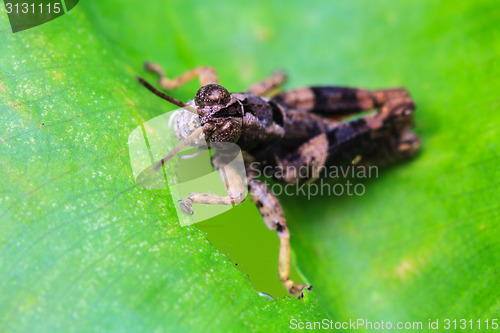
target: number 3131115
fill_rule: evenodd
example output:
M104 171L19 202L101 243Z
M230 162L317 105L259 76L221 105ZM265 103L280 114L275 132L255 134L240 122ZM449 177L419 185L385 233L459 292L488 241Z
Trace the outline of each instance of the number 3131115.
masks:
M486 329L497 330L499 327L498 323L498 319L489 319L481 320L479 319L475 321L471 320L473 319L468 320L464 319L459 320L455 319L454 320L446 319L444 321L444 329L455 329L453 330L460 329L464 330L467 329Z
M53 13L57 14L61 12L61 3L53 3L41 4L43 3L38 4L25 2L21 3L16 3L6 2L5 5L7 14L15 13L18 14L29 14L27 13L34 14Z

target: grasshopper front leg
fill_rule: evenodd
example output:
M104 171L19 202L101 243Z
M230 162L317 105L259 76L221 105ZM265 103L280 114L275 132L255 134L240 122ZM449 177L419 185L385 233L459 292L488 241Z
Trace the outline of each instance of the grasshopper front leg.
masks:
M215 156L212 159L212 163L217 171L218 171L221 178L225 183L228 194L227 196L223 196L205 193L192 193L187 197L179 201L180 205L184 212L191 215L194 214L193 204L224 205L228 205L239 204L245 200L245 185L241 176L231 165L220 163Z
M279 261L279 276L285 288L293 295L299 294L301 298L303 289L311 290L311 286L306 286L294 283L290 278L290 235L281 205L278 200L270 191L264 183L258 180L248 177L249 192L252 199L257 206L267 226L271 230L276 230L280 240Z
M265 79L254 84L247 89L245 93L252 94L258 96L263 96L267 95L276 90L280 88L280 87L286 80L286 75L283 71L278 71L273 74Z
M201 66L197 67L186 72L172 79L167 78L162 68L158 65L150 62L146 62L144 66L146 70L156 73L159 77L158 83L162 88L167 90L174 89L178 88L194 78L198 77L201 87L209 84L219 84L219 80L215 70L213 67Z

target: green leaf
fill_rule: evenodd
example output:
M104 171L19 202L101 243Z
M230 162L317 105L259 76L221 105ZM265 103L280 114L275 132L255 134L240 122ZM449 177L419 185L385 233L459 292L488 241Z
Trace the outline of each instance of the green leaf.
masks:
M317 319L325 316L313 295L307 295L304 302L295 299L271 300L261 296L253 289L247 276L239 271L227 256L219 252L196 226L180 228L169 192L143 190L135 185L130 164L127 143L130 132L145 121L166 111L165 103L148 92L134 80L134 74L143 74L142 63L148 56L134 56L134 52L111 48L104 32L88 21L93 17L82 5L61 18L39 27L15 34L11 34L6 15L0 18L0 43L2 50L0 80L0 163L1 167L0 208L0 277L0 330L4 332L66 331L268 331L288 327L291 318ZM126 15L115 23L126 24Z
M332 53L327 71L334 73L334 82L371 87L398 85L407 87L417 103L416 130L422 138L422 153L413 161L380 171L379 178L364 182L366 193L362 196L301 198L289 198L285 201L294 238L298 263L314 287L315 292L334 319L364 318L373 321L421 321L425 332L429 320L440 319L439 331L443 330L444 319L473 319L476 331L478 318L483 320L481 330L486 328L484 320L498 318L500 311L498 278L500 271L499 159L500 151L498 126L500 122L498 88L500 84L500 34L496 27L500 14L496 5L488 1L452 3L429 1L425 2L392 2L386 6L371 4L362 10L352 3L342 8L351 15L340 15L343 9L332 10L333 17L321 27L326 31L342 31L325 40L325 44L338 46Z
M38 27L12 35L6 15L0 17L0 180L0 331L286 331L292 318L302 321L365 319L373 321L421 321L425 331L429 319L450 319L492 319L499 316L498 276L500 267L498 169L498 102L500 38L497 27L500 14L494 2L397 1L307 2L240 1L211 3L198 1L130 3L114 0L82 2L65 16ZM146 91L133 80L134 75L145 75L141 65L144 60L158 61L171 76L199 65L215 66L225 87L237 92L281 67L291 74L286 88L308 85L346 85L373 88L407 86L417 104L416 130L422 138L422 153L412 161L382 170L378 178L364 182L366 193L362 196L281 197L290 225L297 264L314 288L302 302L294 299L270 300L258 295L246 275L237 270L234 264L249 274L255 289L277 296L284 295L277 276L277 241L273 232L267 231L251 201L200 225L218 250L196 226L180 228L169 193L142 189L134 184L126 142L131 131L142 123L173 108ZM176 99L191 99L198 85L194 82L175 92Z

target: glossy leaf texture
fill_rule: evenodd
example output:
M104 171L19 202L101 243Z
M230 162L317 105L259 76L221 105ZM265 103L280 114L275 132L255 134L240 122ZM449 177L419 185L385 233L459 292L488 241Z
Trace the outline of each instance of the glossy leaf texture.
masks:
M142 60L129 65L127 56L110 47L90 20L91 15L78 6L67 15L42 26L15 34L10 31L6 15L0 22L1 67L0 74L0 171L0 277L0 330L4 332L107 331L149 332L154 331L268 331L288 327L291 317L317 319L325 316L313 295L300 302L295 299L273 300L261 296L253 289L247 276L236 269L233 262L208 242L204 233L195 226L180 228L168 191L142 189L136 186L132 175L127 144L129 134L143 122L165 111L165 103L149 93L134 80L134 74L142 73Z
M335 321L363 318L373 321L422 321L425 332L428 319L492 319L499 316L498 281L500 258L498 196L499 167L498 101L500 38L497 26L500 13L494 1L427 1L253 2L154 1L130 3L113 0L80 2L69 14L38 27L12 35L6 15L0 17L0 228L0 329L9 331L287 331L293 318L303 322L328 318ZM422 139L422 153L414 160L380 171L378 178L364 182L366 193L362 196L281 197L290 225L297 264L313 289L302 302L294 299L269 300L257 294L248 277L236 269L233 260L212 245L196 226L180 228L169 192L144 190L134 184L126 142L131 131L142 123L174 108L147 92L133 80L135 75L145 75L141 65L144 60L158 61L171 76L202 64L216 67L222 82L230 91L239 91L277 69L285 69L291 77L285 88L309 85L346 85L373 89L394 86L407 86L417 104L416 130ZM260 252L255 266L274 265L263 275L280 289L276 273L277 244L273 234L264 227L254 206L249 202L214 219L217 223L258 224L261 231L233 230L224 237L243 241L251 235L266 235L247 241L272 252ZM175 98L191 99L198 85L194 82L175 92ZM245 255L252 256L254 251L243 248Z

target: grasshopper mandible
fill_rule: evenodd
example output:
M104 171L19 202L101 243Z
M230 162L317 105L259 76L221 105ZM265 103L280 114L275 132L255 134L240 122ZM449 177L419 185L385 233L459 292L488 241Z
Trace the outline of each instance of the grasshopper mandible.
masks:
M302 295L303 289L312 287L294 283L290 278L290 234L282 208L277 198L261 180L257 179L254 167L250 168L257 161L262 166L278 166L284 171L304 167L312 172L305 177L294 172L285 172L275 177L278 181L295 184L312 181L320 168L329 165L356 165L360 167L402 160L412 157L418 152L420 145L419 137L411 130L415 105L405 88L370 90L343 87L314 87L300 88L271 95L278 90L285 80L285 74L279 71L266 79L251 86L244 93L230 93L220 85L215 70L210 67L197 67L173 79L168 78L157 64L146 63L144 68L159 75L158 84L165 90L175 89L198 76L201 87L192 101L184 103L157 90L141 78L137 78L139 82L159 97L188 110L201 121L201 127L194 129L189 127L189 117L178 120L176 130L182 142L159 162L158 166L178 153L182 148L203 135L207 142L227 142L236 143L244 153L244 160L247 171L247 183L250 196L258 208L268 228L276 231L280 241L279 260L279 276L286 289L292 294ZM187 214L194 214L193 204L228 205L242 202L246 197L233 191L226 196L200 193L193 193L179 202L182 208ZM225 153L212 145L214 152L211 160L215 170L224 164ZM351 116L369 110L377 112L355 118ZM232 177L241 177L235 173Z

